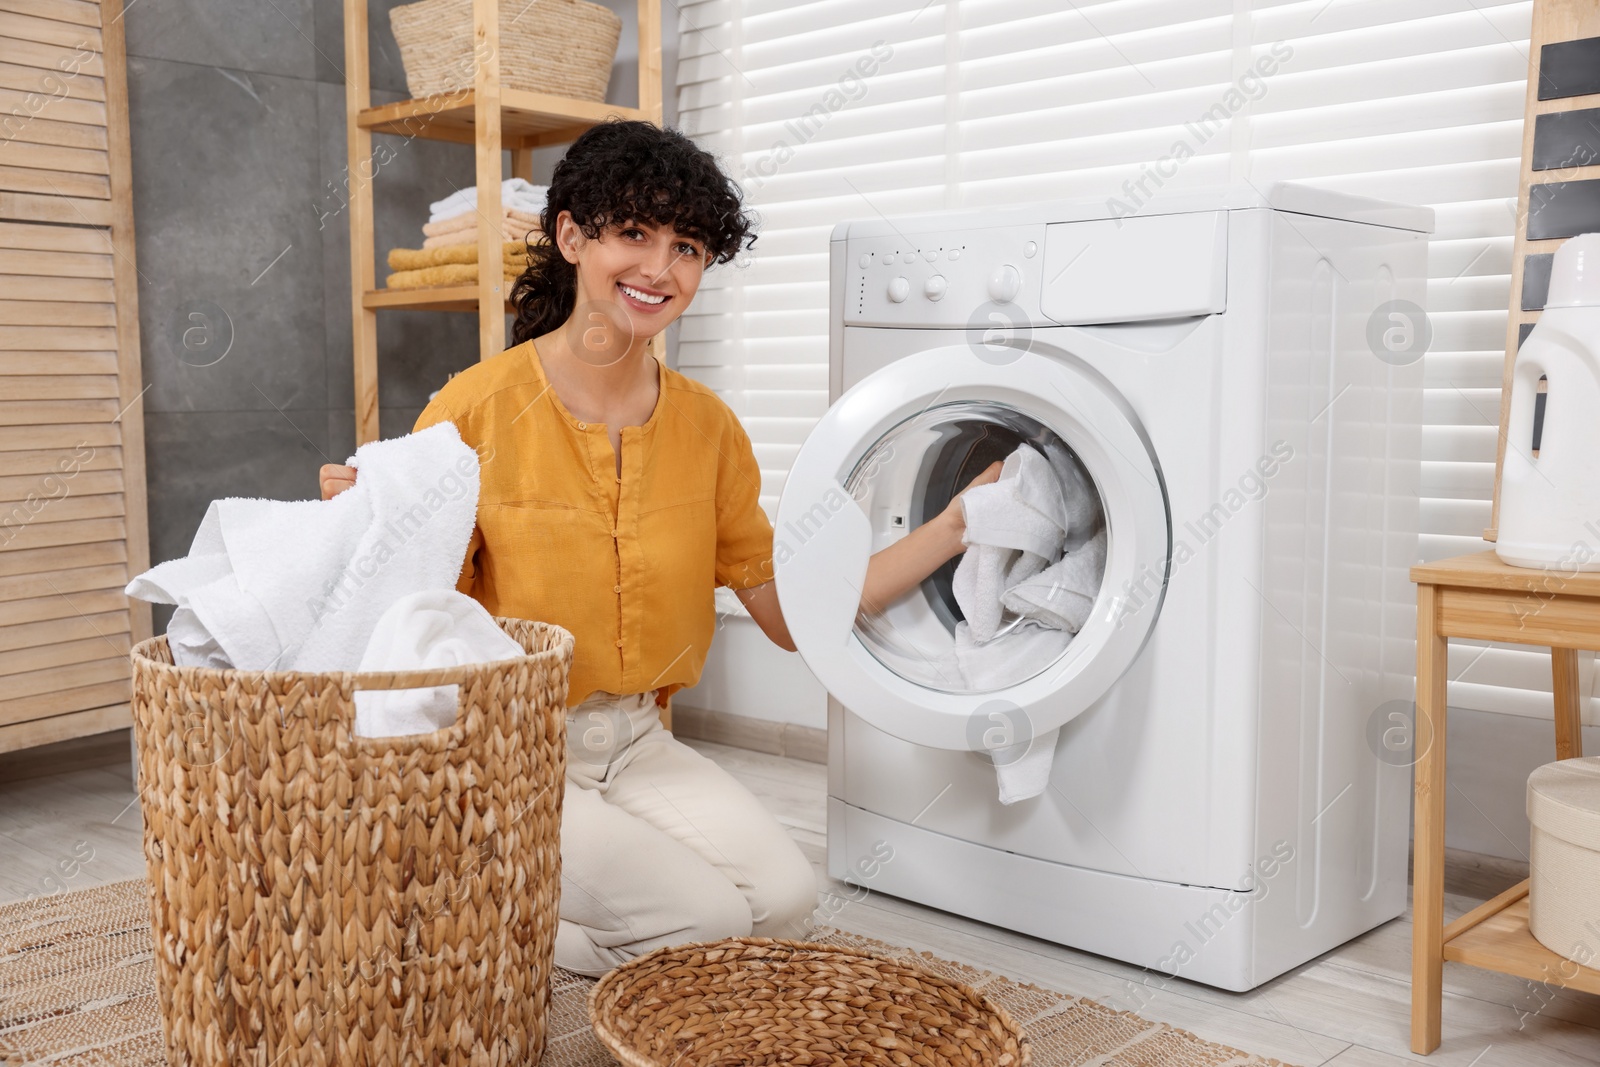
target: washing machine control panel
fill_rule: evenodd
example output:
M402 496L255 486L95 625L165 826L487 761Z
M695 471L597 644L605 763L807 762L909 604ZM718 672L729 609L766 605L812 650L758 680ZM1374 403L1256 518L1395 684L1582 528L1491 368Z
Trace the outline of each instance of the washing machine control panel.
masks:
M1049 325L1039 312L1045 225L1036 225L914 233L892 233L886 236L854 238L835 244L835 263L846 271L844 322L849 325L922 327L989 328L1006 321L1013 325Z

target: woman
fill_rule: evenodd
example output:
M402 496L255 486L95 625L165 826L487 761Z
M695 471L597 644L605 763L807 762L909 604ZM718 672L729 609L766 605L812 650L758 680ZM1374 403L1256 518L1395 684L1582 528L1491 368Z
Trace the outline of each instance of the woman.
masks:
M496 615L540 619L562 625L577 637L568 693L568 768L561 831L562 881L555 962L594 976L656 946L734 936L805 937L817 889L812 867L776 820L746 788L662 727L658 711L673 691L697 681L715 629L714 586L731 586L769 639L794 652L772 581L773 528L758 502L761 474L740 420L712 390L648 357L646 344L688 308L708 267L727 262L755 238L738 190L709 155L681 133L645 122L610 120L581 134L554 170L529 268L514 285L514 347L451 378L418 418L415 431L449 418L482 460L478 517L458 586ZM879 611L962 550L962 512L954 500L941 515L870 559L862 609ZM325 499L353 483L353 468L330 464L321 469ZM998 462L971 484L997 478Z

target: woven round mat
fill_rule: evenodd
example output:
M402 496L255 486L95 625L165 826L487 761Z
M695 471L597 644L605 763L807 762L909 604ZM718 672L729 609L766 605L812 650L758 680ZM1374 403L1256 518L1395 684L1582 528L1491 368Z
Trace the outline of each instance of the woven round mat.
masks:
M0 907L0 1064L49 1064L53 1067L165 1067L151 941L146 882L135 879ZM1089 1000L1015 981L981 969L822 926L810 941L866 950L880 956L907 961L974 989L1005 1010L1023 1027L1031 1043L1033 1067L1093 1064L1097 1067L1291 1067L1201 1039L1191 1033ZM590 1027L586 999L595 980L556 968L552 980L548 1043L541 1067L616 1067Z
M671 1067L676 1064L823 1063L842 1058L861 1067L893 1067L909 1063L947 1064L951 1067L1031 1067L1029 1042L1009 1013L972 988L916 965L837 945L762 937L745 937L661 947L633 959L605 975L589 995L590 1016L598 1037L626 1067Z

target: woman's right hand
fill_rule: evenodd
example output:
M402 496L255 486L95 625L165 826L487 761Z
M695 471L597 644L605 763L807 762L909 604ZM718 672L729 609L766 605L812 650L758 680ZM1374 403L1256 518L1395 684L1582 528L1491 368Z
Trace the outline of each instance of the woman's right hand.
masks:
M957 543L961 544L965 528L965 518L960 499L963 494L975 486L992 483L998 480L1003 466L1003 461L995 460L950 500L938 517L942 520L953 530ZM960 550L964 552L964 544Z
M320 469L319 478L323 501L330 499L337 494L353 487L357 473L356 468L337 464L324 464Z

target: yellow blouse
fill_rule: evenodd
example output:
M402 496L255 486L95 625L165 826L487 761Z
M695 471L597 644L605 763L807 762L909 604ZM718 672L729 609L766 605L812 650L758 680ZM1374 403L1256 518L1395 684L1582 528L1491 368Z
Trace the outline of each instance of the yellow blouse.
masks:
M715 629L714 586L744 589L772 580L773 527L759 504L760 474L748 436L732 410L709 388L657 362L660 390L655 409L644 425L621 428L621 477L605 424L577 420L549 387L532 340L466 369L448 381L415 422L414 431L448 419L481 458L477 521L456 589L477 599L493 615L551 621L576 636L567 703L572 707L597 690L629 695L659 688L657 703L699 678Z

